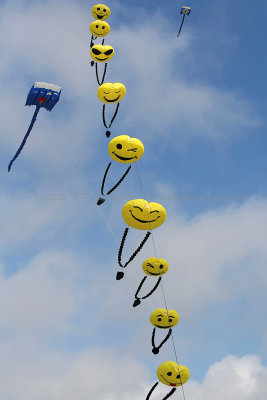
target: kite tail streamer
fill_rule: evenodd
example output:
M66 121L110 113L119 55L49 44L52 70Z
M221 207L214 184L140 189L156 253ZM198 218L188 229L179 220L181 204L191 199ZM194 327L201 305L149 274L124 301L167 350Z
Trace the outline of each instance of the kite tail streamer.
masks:
M108 191L106 195L109 195L121 184L128 174L131 168L131 166L129 166L125 173L123 175L115 185ZM104 192L104 188L107 175L111 165L111 162L110 162L106 170L102 181L101 189L101 193L104 197L105 196ZM100 197L97 202L97 205L100 205L104 203L105 201L105 199L101 197Z
M118 103L114 114L111 120L111 122L109 126L110 129L117 115L119 109L120 103Z
M118 263L120 267L125 268L131 263L136 256L141 250L151 234L151 232L147 232L144 238L138 247L130 257L128 261L123 265L122 262L121 257L122 259L122 253L126 239L129 229L130 228L126 228L123 235L120 246L118 254ZM122 279L124 275L124 273L122 272L118 272L116 278L118 280Z
M156 382L149 392L146 398L146 400L149 400L150 399L151 395L156 387L157 387L158 383L159 382ZM166 400L171 396L173 395L176 390L176 388L174 388L161 400Z
M150 292L146 295L142 297L140 297L140 299L144 299L148 298L151 294L153 294L155 290L156 290L160 283L162 278L160 277L159 277L156 284L155 285ZM138 295L144 283L147 278L147 277L148 276L144 277L137 290L135 296L135 298L139 298Z
M103 74L101 82L100 81L98 71L98 63L95 63L95 68L97 81L100 87L104 82L105 76L106 76L107 68L107 63L105 63L104 71Z
M108 127L106 123L105 116L105 103L102 108L102 117L103 123L106 129L108 129Z
M101 189L101 194L104 195L104 188L107 175L108 172L111 166L111 161L106 169L102 182Z
M97 38L94 38L93 34L91 37L90 47L91 49L94 45L94 42L93 41Z
M184 13L183 17L182 22L180 26L179 32L178 32L177 36L178 38L180 34L184 23L185 15Z
M120 104L119 102L116 107L115 113L114 114L108 127L106 122L105 115L105 103L103 106L102 111L102 115L103 123L106 129L109 129L110 129L118 113L119 108ZM106 131L106 136L109 137L111 133L109 130Z
M156 387L157 387L158 383L157 381L152 388L150 390L146 398L146 400L149 400L151 395Z
M135 299L136 299L133 304L133 307L135 307L141 304L141 299L143 300L147 298L154 293L154 292L158 287L161 281L161 277L158 278L157 282L150 292L146 295L142 297L138 297L138 295L143 285L147 278L147 276L145 276L141 282L135 294Z
M107 193L107 195L111 194L123 181L128 174L131 168L131 166L129 166L125 173L123 175L120 179Z
M30 125L26 134L20 146L12 160L10 162L8 166L8 172L10 172L11 168L13 163L19 155L23 148L32 129L36 120L38 113L40 109L40 107L38 106L36 106L36 109L32 118Z
M172 329L170 328L167 335L166 336L163 340L159 345L160 346L156 346L155 343L155 336L156 328L153 329L152 338L152 345L153 349L152 350L153 354L158 354L160 349L163 345L170 337L172 333Z

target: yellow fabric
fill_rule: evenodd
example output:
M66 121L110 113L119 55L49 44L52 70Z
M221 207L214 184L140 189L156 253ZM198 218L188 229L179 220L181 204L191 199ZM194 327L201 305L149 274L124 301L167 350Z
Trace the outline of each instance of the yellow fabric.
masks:
M167 310L162 308L158 308L151 313L150 317L150 321L152 325L158 328L165 329L174 327L178 323L179 319L179 317L178 313L174 310Z
M185 366L179 366L176 362L170 361L168 361L163 363L158 367L157 372L158 379L164 384L168 386L173 386L175 387L180 386L187 382L189 378L190 374L189 369Z
M144 152L144 148L143 144L139 139L135 138L131 138L127 135L121 135L116 137L111 140L108 146L108 151L111 158L116 161L122 163L132 163L140 159Z
M160 226L165 221L166 217L166 212L165 208L161 205L153 202L149 203L143 199L137 199L129 201L125 204L122 210L122 216L127 225L136 229L145 230L152 230Z
M98 37L103 37L107 36L110 31L110 27L108 23L104 21L99 20L95 20L97 21L93 21L90 25L90 28L89 28L92 35Z
M152 276L161 276L165 274L168 270L169 266L168 262L164 259L159 259L155 257L150 257L143 262L142 266L143 270L147 275Z
M108 62L114 55L114 50L112 46L106 45L105 46L101 45L94 45L91 49L90 54L93 60L97 62Z
M118 102L125 96L126 92L126 87L121 83L105 83L100 86L99 87L97 91L97 95L100 100L105 103L113 103Z
M97 4L92 7L92 15L95 19L100 20L105 20L108 18L109 18L111 12L109 8L109 7L105 6L107 5L101 4Z

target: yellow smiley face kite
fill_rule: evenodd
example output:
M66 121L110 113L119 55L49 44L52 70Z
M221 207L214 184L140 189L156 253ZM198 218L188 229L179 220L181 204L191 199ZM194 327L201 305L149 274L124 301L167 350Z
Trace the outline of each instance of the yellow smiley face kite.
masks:
M101 4L97 4L92 7L92 15L95 19L100 20L105 20L108 18L109 18L111 12L109 8L109 7L105 6L107 5Z
M164 384L168 386L177 387L182 385L187 382L190 376L189 369L185 366L179 366L176 362L168 361L163 363L158 367L157 372L158 379Z
M96 20L97 21L93 21L90 25L90 31L93 36L99 37L103 37L107 36L110 31L110 27L108 23L104 21Z
M159 259L155 257L150 257L143 262L142 266L143 270L147 275L152 276L161 276L165 274L168 270L169 266L168 262L164 259Z
M150 203L143 199L137 199L129 201L125 204L122 210L122 216L127 225L136 229L143 230L152 230L162 225L166 218L166 210L161 204L152 202Z
M174 310L168 310L160 308L153 311L150 316L150 321L152 325L158 328L165 329L171 328L178 324L178 320L179 322L179 317L178 313Z
M105 46L101 45L94 45L91 49L90 54L93 60L97 62L108 62L114 55L114 50L112 46L106 45Z
M98 87L97 93L98 97L102 102L107 103L114 103L118 102L125 96L126 92L126 87L121 83L105 83Z
M140 159L144 152L144 148L143 144L140 140L135 138L131 138L127 135L120 135L111 140L108 146L108 151L111 158L116 161L122 163L132 163Z

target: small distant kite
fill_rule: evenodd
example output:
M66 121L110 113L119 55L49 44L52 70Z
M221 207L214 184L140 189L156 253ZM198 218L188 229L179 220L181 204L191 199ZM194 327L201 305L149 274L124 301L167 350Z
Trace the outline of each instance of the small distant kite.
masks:
M183 15L182 21L180 26L179 31L177 35L177 37L179 37L181 33L182 28L184 23L185 17L189 15L191 12L191 8L189 7L184 6L181 8L180 15Z
M35 82L29 92L25 105L32 106L30 105L35 105L36 107L33 117L27 132L20 146L15 155L8 165L8 172L10 172L13 163L19 155L23 148L31 131L36 120L38 114L41 108L45 108L46 110L51 111L59 100L61 92L61 88L58 86L53 84L42 82Z

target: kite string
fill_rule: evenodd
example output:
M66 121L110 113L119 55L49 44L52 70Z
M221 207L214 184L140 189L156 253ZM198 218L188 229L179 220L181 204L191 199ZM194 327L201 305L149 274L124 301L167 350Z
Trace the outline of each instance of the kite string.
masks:
M143 197L144 198L146 198L142 182L139 170L137 163L135 163L137 174L141 189ZM162 281L161 279L160 284L161 288L165 305L167 312L167 316L168 314L168 307L165 293L164 286ZM175 342L173 337L173 333L171 331L171 338L175 356L176 361L179 366L179 364ZM154 251L156 258L158 258L157 253L153 232L151 230L151 234L154 250ZM186 400L185 395L185 394L181 378L180 379L181 383L181 387L182 391L183 399Z
M96 197L88 182L85 177L85 176L73 151L69 140L64 131L57 127L59 132L63 136L69 150L70 154L77 169L82 179L82 180L87 187L91 195L91 200L94 200ZM113 231L111 226L105 216L101 208L95 204L106 226L110 232L117 246L118 245L119 247L119 242L116 237Z

